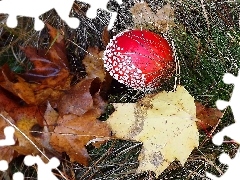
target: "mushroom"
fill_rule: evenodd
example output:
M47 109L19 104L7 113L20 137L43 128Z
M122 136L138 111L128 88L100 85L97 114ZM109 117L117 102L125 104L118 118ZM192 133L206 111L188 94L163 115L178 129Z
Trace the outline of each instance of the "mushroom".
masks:
M172 76L175 68L175 63L172 50L169 44L166 39L159 35L149 31L145 30L128 30L118 34L111 39L104 52L103 61L104 59L104 66L113 78L124 84L129 87L139 90L151 90L155 89L160 86L163 81L169 77Z

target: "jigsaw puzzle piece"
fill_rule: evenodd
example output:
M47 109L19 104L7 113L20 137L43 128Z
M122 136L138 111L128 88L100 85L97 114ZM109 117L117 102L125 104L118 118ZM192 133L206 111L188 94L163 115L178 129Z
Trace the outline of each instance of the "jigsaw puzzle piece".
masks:
M226 153L222 153L219 158L219 161L224 164L227 164L229 167L227 171L220 177L218 177L210 173L206 172L206 176L209 178L213 180L239 180L240 178L240 173L239 169L240 165L240 159L239 148L234 158L232 160Z
M100 9L104 10L110 13L111 14L111 18L108 26L108 30L110 30L113 26L117 16L117 12L113 12L107 9L107 4L109 0L103 0L99 1L93 0L80 0L78 1L86 3L90 5L90 7L87 12L86 15L88 18L92 19L96 18L97 14L97 10ZM122 4L122 0L116 0L118 4Z
M8 126L4 128L4 131L5 139L0 140L0 147L3 146L8 146L13 145L15 144L14 135L15 130L12 126Z
M223 77L223 82L226 84L235 84L238 78L232 74L230 73L225 73Z
M38 156L27 155L24 159L24 164L28 166L32 166L33 164L37 164L38 168L38 173L37 171L38 176L38 180L44 180L49 179L54 180L58 180L58 178L53 174L52 169L53 169L57 168L60 164L60 162L56 157L52 157L49 161L48 163L44 163L41 158L37 155Z
M228 105L229 106L231 107L235 122L227 127L226 127L221 131L214 135L212 139L213 143L219 146L223 143L224 139L224 135L234 140L238 143L240 144L240 132L239 134L240 126L240 118L239 103L240 81L240 71L239 69L238 76L234 76L233 74L227 73L223 76L223 79L224 83L229 84L234 84L234 87L231 98L230 98L229 102L221 100L216 101L216 106L221 110L225 109ZM239 169L240 165L240 153L239 148L234 158L232 159L226 154L225 153L221 154L219 158L220 162L229 165L229 167L227 171L220 177L219 178L215 176L210 173L206 173L207 177L213 180L227 180L231 179L232 180L236 180L240 179L240 173Z
M212 141L215 144L219 146L223 143L224 137L225 136L226 136L232 139L238 143L240 144L240 132L239 134L240 127L240 123L236 123L232 124L227 127L226 127L221 131L213 136Z
M12 28L16 27L18 23L17 20L17 16L22 16L34 18L34 29L38 31L43 29L44 25L43 21L39 19L39 15L40 16L48 11L52 10L50 9L55 9L58 14L61 18L64 21L72 28L77 28L79 25L79 21L77 18L73 17L69 17L70 12L72 8L74 1L74 0L61 1L55 0L4 0L0 1L0 13L8 14L9 15L6 23L8 27ZM13 6L17 7L18 8L13 8Z
M78 28L80 22L78 18L72 17L69 16L75 0L66 0L68 1L64 1L58 2L56 3L55 8L56 11L63 21L65 21L70 28L74 29Z

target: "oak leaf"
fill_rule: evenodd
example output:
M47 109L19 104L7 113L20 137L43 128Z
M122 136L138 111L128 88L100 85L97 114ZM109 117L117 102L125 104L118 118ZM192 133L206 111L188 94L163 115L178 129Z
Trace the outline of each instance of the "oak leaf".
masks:
M73 115L74 114L65 115L59 118L57 122L57 125L50 139L50 144L56 151L61 152L65 152L69 155L71 162L75 161L84 165L88 165L89 156L85 146L87 145L90 140L97 139L106 140L110 135L110 131L107 124L104 122L98 120L95 118L99 115L97 110L92 109L85 113L81 116Z
M47 101L51 101L53 104L63 93L63 91L69 89L72 76L70 74L67 61L65 44L64 40L64 36L57 30L51 26L47 25L51 39L51 47L47 50L42 50L27 46L28 47L21 48L32 63L33 64L33 68L21 74L17 74L12 72L7 65L2 66L0 70L0 86L11 92L15 95L19 97L28 104L37 105L46 103Z
M182 86L178 86L175 92L162 92L152 96L143 98L142 100L136 103L114 104L115 112L111 115L107 121L116 137L119 138L141 141L143 143L143 147L139 157L139 166L137 170L139 172L149 170L154 171L158 176L162 171L168 167L170 163L176 159L180 161L182 165L185 163L191 152L194 148L198 146L199 140L199 135L196 123L197 120L196 115L196 108L194 103L194 99Z
M46 111L50 116L45 115L46 121L49 127L48 130L53 130L49 128L51 128L53 124L55 128L51 134L49 144L53 149L59 152L66 152L69 156L72 161L76 161L84 165L87 165L89 157L88 153L85 147L89 142L95 139L100 140L106 140L110 135L110 131L107 124L98 120L100 116L104 111L106 103L100 95L101 82L99 78L92 78L94 79L85 78L77 84L72 87L69 91L65 91L65 93L60 99L57 107L58 111L58 115L57 119L53 109ZM96 146L102 143L95 143ZM55 118L50 118L53 116Z

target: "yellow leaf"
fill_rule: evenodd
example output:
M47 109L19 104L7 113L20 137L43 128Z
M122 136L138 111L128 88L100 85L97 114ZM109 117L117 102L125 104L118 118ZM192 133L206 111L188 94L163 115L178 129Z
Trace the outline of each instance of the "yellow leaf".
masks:
M107 121L116 137L121 138L139 141L143 142L143 147L139 157L139 166L137 170L139 172L148 170L152 170L158 175L166 169L173 160L178 159L183 166L193 149L198 146L199 139L199 135L196 123L197 120L196 115L196 109L193 97L182 87L179 85L175 92L162 92L153 96L149 100L149 97L145 97L139 103L114 104L116 110Z

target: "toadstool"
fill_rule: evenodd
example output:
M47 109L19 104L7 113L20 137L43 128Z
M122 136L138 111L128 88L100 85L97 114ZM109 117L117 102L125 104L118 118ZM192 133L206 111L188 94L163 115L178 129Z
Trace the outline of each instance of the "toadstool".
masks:
M104 66L113 78L124 84L129 87L140 90L149 90L156 89L164 80L173 75L175 68L175 62L173 56L173 52L167 40L161 36L152 32L145 30L128 30L118 34L111 39L104 52L103 61L104 59Z

